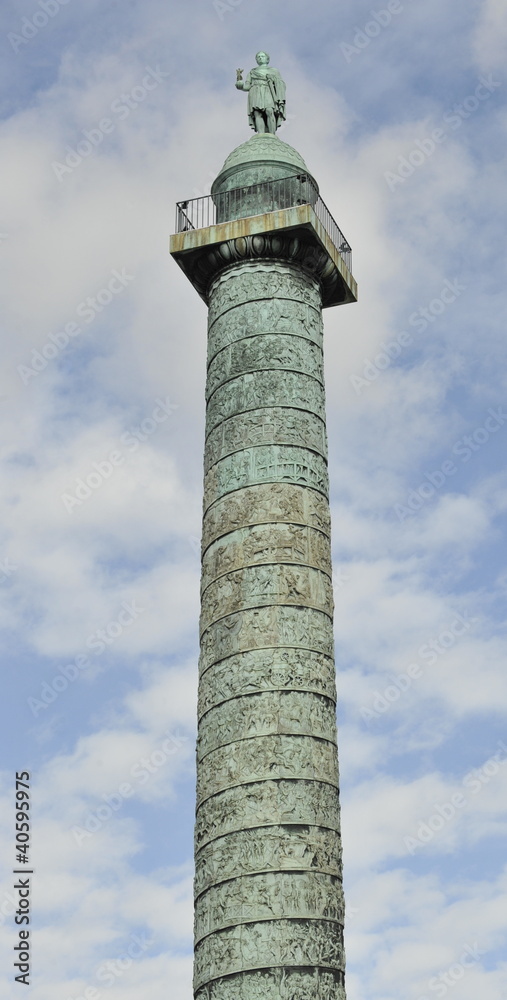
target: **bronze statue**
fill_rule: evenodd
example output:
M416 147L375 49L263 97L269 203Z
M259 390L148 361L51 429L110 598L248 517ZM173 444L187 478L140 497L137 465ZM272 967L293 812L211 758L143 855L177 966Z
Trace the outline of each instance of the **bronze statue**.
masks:
M276 130L285 119L285 84L278 70L269 66L270 57L268 53L261 51L256 54L257 66L250 70L244 82L242 78L243 69L237 69L236 88L248 92L248 116L251 127L258 133L267 133L275 134Z

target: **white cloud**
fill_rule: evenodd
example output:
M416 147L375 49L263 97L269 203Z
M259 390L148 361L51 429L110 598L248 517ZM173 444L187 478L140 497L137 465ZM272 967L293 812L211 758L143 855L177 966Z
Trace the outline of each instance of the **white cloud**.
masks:
M479 19L476 28L474 42L474 55L480 69L484 71L493 69L501 71L504 69L507 49L507 13L501 0L484 0L481 7Z

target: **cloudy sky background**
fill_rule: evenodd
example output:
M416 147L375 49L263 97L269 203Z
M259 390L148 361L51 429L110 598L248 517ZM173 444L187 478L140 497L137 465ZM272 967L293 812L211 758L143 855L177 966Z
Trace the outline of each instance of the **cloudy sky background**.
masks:
M503 0L411 0L391 5L391 20L364 0L301 2L183 0L50 1L5 0L0 13L2 206L1 215L3 358L0 392L2 455L0 573L3 664L1 791L0 999L13 996L13 775L28 768L33 774L33 1000L77 1000L87 989L111 1000L187 1000L191 996L193 773L205 364L205 307L167 253L175 200L205 194L229 151L248 137L245 97L234 90L235 66L251 67L257 49L266 47L287 81L289 118L279 135L301 152L320 184L322 195L351 243L361 302L324 313L334 551L349 1000L415 1000L449 994L456 1000L507 997L506 927L507 739L506 629L507 425L505 338L506 79L507 11ZM77 483L93 473L98 485L77 503ZM88 156L76 156L76 148L91 129L97 143Z

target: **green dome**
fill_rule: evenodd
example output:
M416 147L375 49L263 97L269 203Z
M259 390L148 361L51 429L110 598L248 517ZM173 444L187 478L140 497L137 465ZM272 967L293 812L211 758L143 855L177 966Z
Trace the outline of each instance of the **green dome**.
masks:
M212 186L212 194L292 176L302 172L308 175L308 169L301 155L292 147L275 136L269 133L256 134L233 150L226 159L223 167Z
M274 135L268 133L260 134L256 133L251 138L234 149L225 160L221 173L233 167L255 161L264 160L272 162L282 163L293 166L298 170L307 170L306 164L300 154L292 147Z

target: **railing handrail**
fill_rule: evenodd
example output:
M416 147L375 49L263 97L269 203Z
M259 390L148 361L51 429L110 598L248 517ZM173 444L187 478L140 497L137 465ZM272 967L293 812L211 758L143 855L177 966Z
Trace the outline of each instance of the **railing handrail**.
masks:
M309 203L349 269L351 268L351 247L320 195L315 182L309 173L302 172L281 178L270 180L181 201L176 204L176 233L203 228L214 225L219 221L231 221L225 219L219 220L217 216L229 208L233 218L247 218L252 216L247 214L235 215L236 209L246 207L248 198L257 192L264 193L273 198L281 193L292 203L282 207L287 208ZM264 208L263 213L278 210L280 206ZM294 182L299 182L299 187L295 196L294 192ZM255 210L252 215L262 214Z

